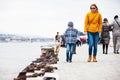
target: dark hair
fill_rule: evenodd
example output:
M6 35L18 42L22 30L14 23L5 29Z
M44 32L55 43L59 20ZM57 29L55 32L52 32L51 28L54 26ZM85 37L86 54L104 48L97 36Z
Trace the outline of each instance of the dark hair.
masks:
M98 11L98 8L96 4L91 4L90 8L93 6L95 6L97 11Z
M104 22L108 22L108 19L106 18L103 19Z
M116 15L115 14L114 19L118 18L118 15Z
M59 34L59 32L56 33Z

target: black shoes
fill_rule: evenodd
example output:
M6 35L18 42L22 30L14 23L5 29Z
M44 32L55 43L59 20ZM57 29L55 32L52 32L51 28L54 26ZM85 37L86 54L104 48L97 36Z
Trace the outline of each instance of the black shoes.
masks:
M66 62L72 63L72 61L70 60L66 60Z
M119 54L119 52L116 53Z
M120 52L116 51L118 52L114 52L114 54L119 54Z
M115 52L114 54L119 54L119 52Z
M105 53L104 51L103 54L109 54L107 52Z

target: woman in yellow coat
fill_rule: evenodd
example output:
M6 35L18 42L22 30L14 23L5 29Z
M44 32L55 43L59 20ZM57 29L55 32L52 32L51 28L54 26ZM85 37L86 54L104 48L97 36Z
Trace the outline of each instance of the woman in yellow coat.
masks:
M93 51L93 62L97 62L96 55L97 57L97 48L99 37L99 32L101 32L102 28L102 17L100 13L98 12L98 8L96 4L92 4L90 7L90 9L91 11L86 14L85 21L84 29L85 35L86 33L88 37L89 49L89 53L88 62L91 62L92 58L92 49Z

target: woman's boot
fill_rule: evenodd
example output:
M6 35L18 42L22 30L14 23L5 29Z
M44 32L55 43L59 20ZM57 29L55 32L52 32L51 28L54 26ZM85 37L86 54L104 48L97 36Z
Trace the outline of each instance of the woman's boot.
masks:
M93 56L89 55L88 60L88 62L91 62L92 57Z
M106 55L108 52L108 44L106 44Z
M93 56L93 62L97 62L96 56Z
M103 44L103 54L105 54L105 44Z

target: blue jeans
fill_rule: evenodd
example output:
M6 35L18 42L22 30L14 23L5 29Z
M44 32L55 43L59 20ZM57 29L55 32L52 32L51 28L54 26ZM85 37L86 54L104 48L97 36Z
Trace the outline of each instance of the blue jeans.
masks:
M66 46L66 59L67 63L68 61L72 62L73 49L74 45L73 43L67 43Z
M99 33L98 32L92 33L94 32L89 32L87 33L88 37L89 49L89 55L92 55L92 49L94 49L93 52L93 56L96 56L97 54L97 48L99 37Z

